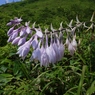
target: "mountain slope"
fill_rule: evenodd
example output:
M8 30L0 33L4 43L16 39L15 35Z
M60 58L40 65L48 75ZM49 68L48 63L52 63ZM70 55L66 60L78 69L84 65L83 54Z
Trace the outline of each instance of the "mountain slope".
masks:
M58 1L52 0L28 0L26 1L18 2L4 5L0 6L0 28L1 26L0 31L1 31L0 34L1 35L0 38L0 44L1 46L5 44L6 43L6 39L7 39L6 33L8 29L8 27L6 25L7 22L11 19L15 17L23 17L21 18L25 21L29 21L30 20L32 24L35 20L36 21L38 25L39 24L43 26L43 25L45 26L46 25L50 25L50 23L54 23L52 24L56 27L58 27L60 22L63 21L65 24L66 20L68 23L71 19L75 19L75 16L78 15L79 15L80 20L85 20L90 19L90 18L92 14L95 9L95 4L93 0L92 1L90 0L71 0L73 1L69 0L56 0ZM4 38L3 40L1 39ZM3 41L4 43L1 42Z

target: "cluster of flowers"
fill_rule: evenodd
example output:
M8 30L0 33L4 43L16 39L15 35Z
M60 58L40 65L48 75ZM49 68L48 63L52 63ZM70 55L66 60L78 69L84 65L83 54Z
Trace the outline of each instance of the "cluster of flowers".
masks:
M52 24L51 23L51 27L50 31L51 30L50 32L48 29L45 29L45 32L42 32L42 29L40 27L38 28L35 27L35 22L32 27L31 29L29 25L30 22L26 22L25 25L23 25L21 24L22 20L23 19L19 18L16 17L8 23L7 22L7 26L11 26L13 27L9 29L7 33L7 34L9 37L8 42L12 42L12 44L20 46L18 48L17 54L19 54L19 57L23 58L21 59L25 59L25 58L29 52L30 50L31 45L33 49L33 50L30 60L37 60L39 61L41 66L49 66L49 64L54 64L62 59L63 55L64 57L65 46L67 46L68 50L69 51L71 55L73 55L77 48L76 34L75 31L77 29L83 25L86 27L88 26L85 26L85 23L79 21L77 16L76 19L76 24L77 25L73 26L72 25L73 20L72 19L68 25L67 23L68 27L69 28L63 28L62 23L60 23L60 26L58 30L57 28L57 30L53 28ZM67 35L67 37L65 42L63 45L63 37L64 31Z

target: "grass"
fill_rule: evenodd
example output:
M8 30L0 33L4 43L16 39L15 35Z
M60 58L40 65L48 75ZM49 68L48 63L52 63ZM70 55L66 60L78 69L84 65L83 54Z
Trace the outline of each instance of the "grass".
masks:
M94 63L95 53L95 30L92 34L91 30L87 32L85 30L81 30L80 36L79 37L77 33L77 39L82 38L81 43L78 47L76 52L74 56L70 56L66 48L66 50L64 56L61 61L57 62L54 66L46 67L48 68L42 67L40 67L40 63L30 62L29 60L31 53L27 56L27 58L23 61L15 54L17 50L17 46L13 46L9 43L7 43L7 38L8 40L7 33L9 27L6 26L6 24L12 17L12 20L15 16L19 17L22 16L23 22L31 20L31 26L34 21L36 21L36 25L39 24L43 29L43 31L45 27L50 27L50 24L53 23L54 28L58 28L61 21L63 21L63 27L66 27L66 22L69 23L72 18L75 21L76 14L77 16L78 14L80 21L89 21L90 18L92 14L95 9L95 6L94 1L84 0L71 0L73 1L67 0L57 0L55 3L55 0L34 0L36 1L26 2L28 1L14 3L0 6L0 35L0 94L3 95L94 95L95 93L95 86L94 88L95 82L95 71L94 67L95 67Z

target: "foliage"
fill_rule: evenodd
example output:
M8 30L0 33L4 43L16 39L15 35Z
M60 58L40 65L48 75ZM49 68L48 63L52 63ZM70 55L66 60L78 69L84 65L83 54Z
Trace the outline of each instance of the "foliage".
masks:
M88 21L90 18L95 8L94 0L91 0L93 2L90 2L90 0L75 0L69 1L71 0L57 0L55 3L55 0L34 0L29 0L29 2L25 1L20 2L16 3L8 4L0 6L0 58L0 95L94 95L95 93L95 60L94 62L95 56L95 31L92 33L90 29L88 32L82 30L80 35L81 39L81 43L76 52L74 56L70 56L66 50L65 54L62 60L63 61L58 62L55 66L51 66L47 68L39 66L38 62L34 61L30 63L28 59L28 55L25 61L24 61L20 59L16 53L16 51L17 47L10 44L7 44L7 37L6 32L7 34L8 27L6 27L6 23L12 18L16 16L18 17L22 16L23 19L24 17L24 21L25 21L29 20L33 22L36 21L39 25L46 26L46 27L50 25L50 23L53 23L54 27L59 27L59 23L63 20L63 26L65 26L65 23L70 21L71 19L75 19L76 14L80 16L78 17L83 21Z

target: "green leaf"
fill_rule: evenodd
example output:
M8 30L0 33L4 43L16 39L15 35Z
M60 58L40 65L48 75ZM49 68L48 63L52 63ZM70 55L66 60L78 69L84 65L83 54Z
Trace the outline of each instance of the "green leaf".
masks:
M93 91L95 94L95 81L93 81L93 84L92 82L91 87L87 90L86 95L92 95Z
M84 75L87 67L85 64L82 69L82 71L81 78L79 83L77 95L81 95L82 88L84 79Z
M3 85L4 85L11 81L14 77L10 74L0 74L0 86Z

